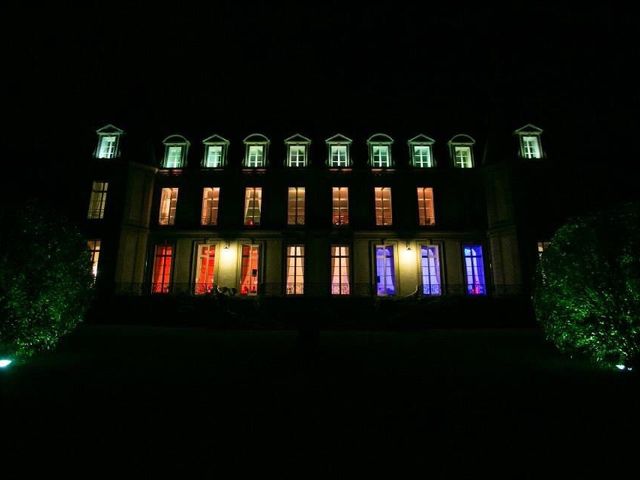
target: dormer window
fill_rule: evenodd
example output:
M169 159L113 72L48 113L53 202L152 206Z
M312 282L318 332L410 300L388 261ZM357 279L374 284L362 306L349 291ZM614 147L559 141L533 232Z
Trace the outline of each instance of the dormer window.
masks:
M108 125L96 131L98 135L98 142L95 154L96 158L103 159L109 159L119 157L119 138L123 133L123 131L112 125Z
M474 168L473 146L475 143L474 139L467 135L460 134L453 137L449 142L450 150L452 157L454 167L459 168Z
M229 143L229 141L218 135L213 135L203 141L204 147L204 156L202 166L205 168L222 168L226 163L226 155Z
M372 168L388 168L392 167L391 146L393 142L393 139L387 135L383 134L376 134L369 138L367 142L369 149L370 164Z
M526 159L539 159L543 158L540 137L543 130L533 125L529 124L513 132L519 137L520 149L520 157Z
M187 153L190 142L185 138L179 135L173 135L164 139L163 142L165 146L165 153L162 168L174 169L179 168L183 168L186 162Z
M435 166L432 147L435 141L429 137L421 134L409 140L408 143L410 151L412 165L417 168L431 168Z
M287 147L287 158L286 163L287 167L306 167L308 164L308 148L311 142L310 139L298 134L284 140Z
M325 141L328 147L328 154L327 165L331 168L347 168L351 166L350 152L350 147L352 140L342 135L338 134L332 137L331 137Z
M245 147L244 167L251 168L266 168L267 150L270 141L264 135L258 134L252 134L244 139Z

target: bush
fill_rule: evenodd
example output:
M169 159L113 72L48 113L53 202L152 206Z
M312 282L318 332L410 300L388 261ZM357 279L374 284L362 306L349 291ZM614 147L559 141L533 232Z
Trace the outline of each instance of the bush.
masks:
M563 352L585 354L599 363L609 365L636 365L639 359L640 339L640 205L628 204L623 206L574 219L559 229L553 237L549 248L544 252L536 273L536 286L534 294L534 305L537 319L542 325L548 338Z
M52 349L58 342L59 338L74 329L82 319L90 301L93 280L90 269L90 259L86 242L77 231L57 214L45 211L36 205L30 205L22 208L0 211L0 220L2 227L0 231L0 356L25 357L37 351Z

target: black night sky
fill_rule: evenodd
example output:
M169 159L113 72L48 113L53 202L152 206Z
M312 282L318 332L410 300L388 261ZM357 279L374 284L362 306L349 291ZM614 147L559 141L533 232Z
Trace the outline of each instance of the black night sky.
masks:
M176 131L203 137L211 132L245 134L251 131L324 133L341 131L446 132L474 131L481 135L489 125L509 131L528 122L542 126L553 145L555 157L564 161L636 165L626 145L637 132L639 54L635 37L637 16L610 6L534 6L483 7L447 6L410 2L371 2L365 7L334 1L289 4L246 1L219 1L197 6L119 6L113 3L85 2L80 6L4 7L4 116L9 125L5 156L23 172L19 181L4 175L18 192L28 191L34 180L61 185L72 179L75 166L89 158L94 129L111 122L129 131L145 131L159 138Z

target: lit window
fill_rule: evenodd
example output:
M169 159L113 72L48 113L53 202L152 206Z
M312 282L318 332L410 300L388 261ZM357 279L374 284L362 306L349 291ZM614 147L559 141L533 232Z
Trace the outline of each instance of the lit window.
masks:
M349 278L350 274L349 255L349 246L343 245L331 245L331 295L350 295L350 283Z
M288 187L288 216L287 225L305 225L305 187Z
M159 225L174 225L175 223L176 210L178 194L178 188L162 188L161 193L161 198L159 216Z
M473 164L472 161L471 150L471 146L454 146L454 166L460 168L472 168Z
M262 189L261 187L247 187L245 190L245 203L244 224L249 226L260 225L261 213Z
M467 293L471 295L485 295L486 291L484 269L482 245L465 245L463 248L464 255L465 273Z
M117 136L108 136L104 135L100 136L98 152L98 158L105 159L112 158L116 158L117 146Z
M88 248L90 252L91 270L94 281L97 277L98 271L99 260L101 245L101 240L88 240Z
M286 166L293 167L302 167L306 166L306 145L289 145L288 165Z
M286 288L285 293L288 295L302 295L304 292L304 245L291 245L287 247L287 267Z
M429 168L433 167L433 164L431 150L431 145L414 145L412 155L413 153L413 166L419 168Z
M421 265L422 287L422 293L425 295L441 295L440 263L439 260L439 250L437 246L429 245L421 245Z
M152 293L169 293L171 284L172 263L173 257L173 247L166 245L159 245L155 247L154 264L152 278Z
M330 145L330 153L329 166L335 168L348 167L348 154L346 145Z
M391 167L390 149L389 145L372 145L372 158L371 163L372 167L377 168L386 168Z
M215 259L216 245L204 244L198 245L196 272L196 278L194 288L194 294L203 294L210 293L214 285Z
M337 226L349 224L349 215L348 192L348 187L332 187L332 223Z
M167 154L165 164L165 168L180 168L182 165L182 156L183 146L169 146L167 149Z
M105 207L106 203L108 186L108 182L104 182L94 181L92 185L92 190L89 203L88 219L102 219L104 216Z
M263 155L264 151L264 146L260 145L251 145L248 149L248 154L246 166L249 167L264 167L264 159Z
M419 226L429 226L435 224L435 218L433 196L433 189L430 187L418 187L417 190L418 200L419 222Z
M206 151L206 156L205 167L210 168L218 168L222 166L223 150L223 145L208 145Z
M121 129L109 124L97 130L98 138L98 143L95 152L96 158L103 159L111 159L119 156L119 151L118 147L120 136L124 133Z
M220 187L208 187L203 189L202 209L201 218L201 225L217 225L218 221L219 201L220 191Z
M260 252L259 245L242 245L241 271L240 294L243 295L257 295L259 282L259 270Z
M392 225L392 214L391 191L391 187L375 187L375 202L376 224L378 226L387 226Z
M386 245L388 246L376 246L376 294L379 296L395 295L396 291L394 259L394 247Z
M542 258L543 253L547 250L551 242L547 241L540 241L538 242L537 243L537 249L538 259Z
M538 136L521 136L522 146L522 153L524 158L531 159L537 159L541 158L541 153Z

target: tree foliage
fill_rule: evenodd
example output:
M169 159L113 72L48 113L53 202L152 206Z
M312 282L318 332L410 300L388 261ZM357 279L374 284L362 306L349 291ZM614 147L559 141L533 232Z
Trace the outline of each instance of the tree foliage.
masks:
M543 255L537 269L534 303L537 318L544 328L547 337L563 352L585 354L599 363L610 365L633 365L638 363L640 348L640 204L627 204L622 206L573 219L558 230Z
M0 354L17 357L28 356L37 351L51 349L56 345L60 337L72 331L82 319L90 301L92 286L89 255L86 242L76 230L58 215L33 204L25 207L0 210L0 220L2 227L0 231Z

